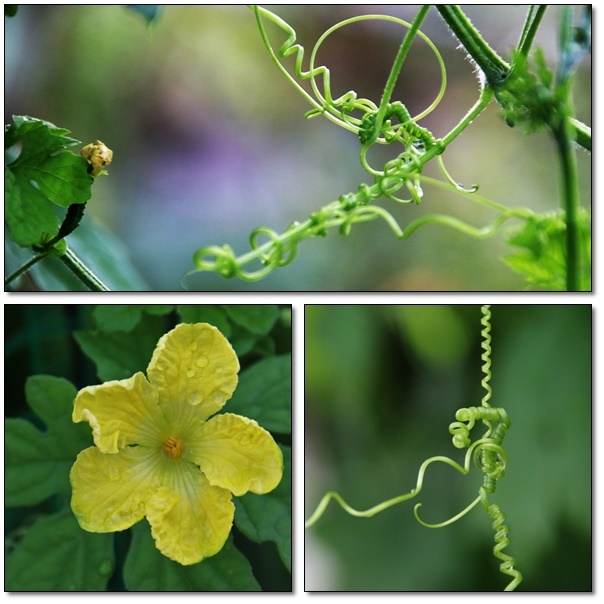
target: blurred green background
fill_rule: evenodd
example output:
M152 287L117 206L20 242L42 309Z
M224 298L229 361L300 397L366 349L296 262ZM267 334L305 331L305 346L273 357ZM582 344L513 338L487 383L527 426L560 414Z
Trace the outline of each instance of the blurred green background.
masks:
M306 305L305 310L305 518L309 517L326 491L337 490L351 506L362 510L414 488L420 464L428 457L441 454L463 462L463 453L453 447L448 429L458 407L479 406L482 398L480 305ZM508 455L507 472L490 501L501 505L509 520L511 544L507 550L525 577L518 591L588 591L592 590L591 455L592 311L590 305L496 305L492 306L492 406L504 406L513 422L504 442ZM419 525L412 514L415 503L424 502L419 515L428 523L438 523L458 513L476 497L482 478L475 468L465 477L443 464L433 464L427 471L422 494L369 519L350 517L333 501L316 525L305 531L305 590L399 591L501 591L509 582L493 555L493 533L488 516L479 507L449 527L431 530Z
M137 274L129 278L135 289L180 290L195 250L205 245L230 243L238 254L249 250L248 234L259 225L280 231L371 179L358 163L358 137L320 118L304 120L308 105L276 68L262 44L253 12L244 6L166 6L150 28L140 15L123 6L22 5L15 17L5 20L5 124L13 114L40 117L68 129L85 144L99 138L115 152L109 176L98 180L81 231L93 221L121 242ZM499 260L512 250L499 238L479 242L443 226L427 227L400 243L382 222L356 226L347 239L336 234L303 243L294 263L258 283L249 284L202 273L185 278L187 288L206 290L519 290L525 281ZM464 185L480 184L481 194L509 206L527 206L539 212L559 207L557 160L552 142L544 132L525 139L519 130L506 127L494 104L445 152L445 162L453 178ZM325 41L316 59L330 68L335 95L352 89L377 103L405 29L392 23L365 21L341 29ZM452 129L478 97L478 87L474 71L438 14L431 10L422 28L442 52L448 71L448 89L440 106L422 122L438 137ZM352 15L381 12L412 21L418 6L274 6L270 8L293 25L308 50L327 28ZM403 100L414 115L433 101L440 85L438 65L425 44L417 42L406 62L392 100ZM493 47L506 58L519 38L526 12L526 6L467 6L468 15ZM490 223L494 214L460 197L426 186L423 205L410 207L386 203L403 227L425 213L448 212L478 227ZM578 73L576 104L577 116L591 125L591 65L588 58ZM559 7L549 7L537 38L549 61L555 64ZM582 203L591 205L591 155L579 151ZM267 30L277 49L284 40L279 29L268 22ZM426 175L440 177L437 166L427 166ZM17 267L21 258L6 255Z

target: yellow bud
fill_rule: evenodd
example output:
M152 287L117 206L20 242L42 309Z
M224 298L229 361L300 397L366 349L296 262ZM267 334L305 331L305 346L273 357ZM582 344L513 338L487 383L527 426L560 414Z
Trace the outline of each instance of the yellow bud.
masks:
M105 174L104 167L110 164L112 160L113 154L112 150L107 147L103 142L96 140L95 142L87 145L82 149L81 154L90 164L89 173L94 177Z

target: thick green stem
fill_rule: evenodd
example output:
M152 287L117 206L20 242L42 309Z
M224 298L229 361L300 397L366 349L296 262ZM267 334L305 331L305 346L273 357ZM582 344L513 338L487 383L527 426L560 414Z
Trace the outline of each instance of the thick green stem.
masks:
M497 89L509 74L510 67L486 42L458 5L435 5L438 11L464 47L466 51L483 71L490 86Z
M567 277L566 282L568 291L580 291L581 285L580 227L578 215L580 207L577 165L574 150L571 142L572 138L571 129L568 118L564 117L559 129L555 132L555 136L559 151L561 164L563 205L566 213L566 241L567 263Z
M85 285L92 291L110 291L108 287L68 248L66 252L60 259L67 268Z

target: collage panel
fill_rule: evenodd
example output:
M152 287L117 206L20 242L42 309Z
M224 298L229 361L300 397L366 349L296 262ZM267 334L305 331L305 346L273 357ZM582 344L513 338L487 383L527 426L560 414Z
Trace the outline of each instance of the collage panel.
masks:
M150 304L5 304L5 573L5 592L225 592L292 592L292 305L262 304L168 305Z
M306 304L305 313L304 589L308 592L591 592L593 587L592 530L592 418L592 306L585 304L434 304L412 305L374 304Z
M25 5L5 5L5 291L103 291L374 292L591 291L592 104L591 5L314 5Z

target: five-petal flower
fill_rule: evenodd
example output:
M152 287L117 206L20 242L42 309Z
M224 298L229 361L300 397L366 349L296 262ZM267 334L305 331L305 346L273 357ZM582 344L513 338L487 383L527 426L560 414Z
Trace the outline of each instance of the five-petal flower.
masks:
M184 565L193 564L220 551L231 530L234 513L231 495L240 496L248 492L263 494L273 490L281 481L283 460L281 451L271 435L253 420L230 413L215 415L231 396L237 385L238 359L228 340L212 325L202 323L179 325L159 340L145 375L139 371L131 378L83 388L74 401L73 422L88 421L92 428L95 445L81 452L71 470L72 508L82 528L94 532L111 532L125 530L146 516L158 549L166 556Z

